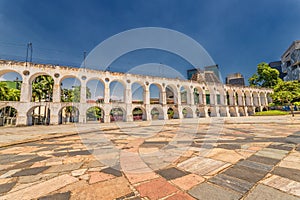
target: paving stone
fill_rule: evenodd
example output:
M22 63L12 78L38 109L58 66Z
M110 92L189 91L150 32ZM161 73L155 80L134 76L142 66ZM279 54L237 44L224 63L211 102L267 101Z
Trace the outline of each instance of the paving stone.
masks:
M38 200L69 200L71 196L71 192L67 192L63 193L58 193L42 197L38 198Z
M130 200L133 199L129 197L133 197L136 195L134 194L136 193L132 192L128 194L117 198L114 200L121 200L130 198Z
M296 145L291 144L287 144L283 143L284 144L272 144L267 147L270 148L282 150L291 151L294 147Z
M190 190L189 189L189 194L198 199L213 200L237 200L241 198L241 194L235 192L230 190L227 190L221 187L217 186L213 184L206 183L202 183L195 187Z
M99 161L98 160L94 160L94 161L89 162L87 166L89 168L102 167L105 165L103 164Z
M216 147L218 148L222 148L230 150L234 150L242 148L241 147L241 145L239 144L220 144Z
M47 170L50 166L45 166L43 167L38 167L25 169L15 173L15 174L12 175L12 177L25 176L36 175L43 172L43 171Z
M110 167L103 169L100 171L104 173L110 174L117 177L121 177L122 175L121 171L115 169Z
M188 190L195 186L196 185L205 181L206 180L202 177L195 174L188 174L188 175L175 179L171 180L171 182L183 190Z
M86 155L91 155L92 153L91 152L87 150L82 150L84 151L72 151L68 152L69 156Z
M84 174L87 170L88 169L77 169L79 170L75 170L71 172L72 176L76 176L74 177L79 176L80 176Z
M210 179L209 178L209 182L213 183L217 185L225 187L236 191L239 193L245 193L249 190L250 190L254 183L250 183L244 180L243 180L236 178L224 174L220 174L216 176Z
M167 182L166 180L162 178L157 178L159 179L155 179L148 181L150 182L143 183L137 186L136 188L142 197L147 197L151 199L159 199L167 196L178 191L176 187Z
M289 168L280 167L276 167L271 173L277 175L290 179L295 181L300 182L300 170Z
M7 172L2 174L0 177L0 179L8 178L12 177L13 173L14 175L15 173L20 171L22 169L15 169L13 170L7 171Z
M119 177L112 179L102 182L95 183L95 184L78 187L73 190L72 191L72 195L71 199L73 200L92 199L90 200L107 199L115 199L131 193L133 191L130 189L129 182L123 177Z
M277 163L281 161L279 159L275 159L261 156L255 155L253 155L247 158L247 160L248 160L264 164L273 166L277 164Z
M177 193L165 199L166 200L193 200L196 199L187 194L182 192L178 192L180 193Z
M300 197L300 182L298 182L285 178L276 175L272 175L272 176L262 181L264 184L278 189L282 191L286 192L290 194L295 195Z
M285 193L273 188L260 184L258 186L253 189L245 199L246 200L284 200L299 200L299 198Z
M55 173L50 173L52 174L40 174L28 176L22 176L18 177L18 183L24 184L29 183L38 182L36 181L47 180L55 177L59 174Z
M56 153L52 153L53 156L60 157L67 156L68 154L68 152L58 152Z
M11 183L0 184L0 194L5 193L11 190L16 184L16 182L9 182Z
M98 182L103 181L114 178L116 177L110 174L108 174L101 172L93 172L91 173L90 174L89 184L93 184Z
M32 199L47 195L48 194L61 188L67 185L75 182L79 180L78 179L71 176L65 174L46 181L41 183L36 184L14 192L12 192L0 197L0 200L13 199L19 199L21 196L24 200L28 199Z
M222 161L231 163L233 164L237 162L242 159L244 159L244 157L240 155L240 154L233 150L224 149L218 148L213 148L209 153L209 154L205 156L213 159Z
M82 165L84 163L80 162L78 163L74 163L61 165L57 165L51 166L47 171L46 169L45 173L58 173L62 172L71 171L79 169Z
M34 158L35 157L37 156L35 155L19 155L11 154L7 154L7 156L3 156L3 159L1 159L1 164L6 164L20 161Z
M212 159L200 157L197 156L189 159L177 165L179 168L192 173L200 175L213 175L218 172L230 166L230 164Z
M175 179L189 174L188 172L183 171L173 167L171 168L169 168L156 171L156 173L157 173L163 177L167 180Z
M265 148L261 150L256 153L255 155L260 156L267 157L275 159L279 159L279 160L283 158L288 152L288 151L281 150L277 149Z
M247 181L251 183L255 183L256 182L263 178L267 173L268 172L257 170L255 170L247 167L241 166L236 165L228 169L224 172L223 173L229 176L233 177Z
M254 169L260 170L263 171L270 171L272 170L272 166L263 164L261 163L251 161L246 159L246 160L241 161L236 164L239 165L240 165Z

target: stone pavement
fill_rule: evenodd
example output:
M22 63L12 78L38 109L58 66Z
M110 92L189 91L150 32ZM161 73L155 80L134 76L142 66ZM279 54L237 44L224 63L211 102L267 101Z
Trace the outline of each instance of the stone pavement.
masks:
M143 122L139 123L109 124L76 126L72 125L7 128L1 128L0 169L0 199L40 199L44 200L85 199L203 199L243 199L247 200L262 199L282 199L293 200L300 199L300 118L281 117L262 117L226 118L221 120L207 119L201 119L197 121L172 121L165 124Z

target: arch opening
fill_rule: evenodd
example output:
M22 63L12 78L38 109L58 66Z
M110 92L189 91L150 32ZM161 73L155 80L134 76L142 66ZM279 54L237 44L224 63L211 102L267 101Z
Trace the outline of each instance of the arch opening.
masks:
M112 108L110 112L110 121L112 122L125 121L125 112L122 108L118 107L114 108Z
M27 124L30 125L49 125L50 123L50 117L51 111L50 113L50 108L46 106L35 106L29 110L27 114Z
M86 114L86 121L87 123L92 122L99 122L103 123L104 121L104 110L101 108L97 106L94 106L87 109Z
M22 77L19 73L15 72L9 71L7 72L0 72L0 101L20 101L21 93L22 79Z
M79 109L77 107L73 106L66 106L62 108L59 113L59 124L76 123L80 122L79 121Z
M113 103L124 103L125 101L125 88L124 86L120 81L116 80L114 81L113 81L109 84L110 92L110 102Z
M152 83L154 84L151 84L149 88L150 96L150 104L158 104L162 103L161 94L162 91L158 84Z
M17 117L17 110L14 108L10 106L7 106L0 109L0 126L14 126L16 125Z
M104 91L105 87L103 81L101 81L97 79L91 79L93 80L89 80L86 85L86 99L87 103L104 103Z
M61 84L61 102L80 102L81 94L81 84L79 79L74 77L75 78L71 77L72 78L66 78L62 79Z
M144 93L145 91L143 86L139 83L136 82L131 85L132 104L133 103L138 104L143 104L144 102L145 97Z
M135 108L134 108L132 112L134 122L135 121L139 121L146 120L146 117L145 112L142 108L138 107L137 107Z
M182 110L183 118L193 118L193 112L191 108L190 107L186 107Z

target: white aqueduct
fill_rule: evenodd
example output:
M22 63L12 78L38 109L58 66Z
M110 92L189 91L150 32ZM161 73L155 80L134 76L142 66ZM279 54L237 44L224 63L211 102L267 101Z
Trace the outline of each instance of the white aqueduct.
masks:
M63 123L62 109L68 106L72 106L78 109L78 123L86 123L87 119L87 110L92 107L98 107L104 112L103 122L111 122L111 110L115 108L122 110L123 118L124 121L133 121L133 110L139 107L142 111L142 120L153 120L153 116L152 111L155 110L158 114L157 119L165 120L169 118L167 110L172 109L174 113L174 118L180 118L215 117L219 116L224 117L236 117L253 115L256 111L260 111L267 108L268 105L272 100L269 95L273 92L271 89L226 85L218 83L199 82L190 80L171 79L169 78L129 74L70 67L30 63L2 60L0 63L0 76L9 72L16 72L22 77L21 94L20 101L0 101L0 109L9 106L17 110L16 123L19 126L32 124L32 111L38 107L43 106L49 110L50 124L58 124ZM32 102L32 83L36 77L41 75L48 75L52 77L54 81L52 102ZM81 91L80 94L80 102L61 102L61 83L65 78L77 78L80 82ZM95 79L100 81L104 86L104 99L102 103L89 102L86 98L86 90L88 82ZM124 100L120 102L111 101L110 93L110 84L114 81L119 81L124 87ZM132 101L132 84L137 83L143 88L143 101L138 103ZM159 101L153 102L150 101L150 86L153 84L159 88ZM182 101L182 87L185 91L185 101ZM167 88L173 92L173 96L168 96ZM172 97L172 101L167 100ZM208 96L209 102L206 101Z

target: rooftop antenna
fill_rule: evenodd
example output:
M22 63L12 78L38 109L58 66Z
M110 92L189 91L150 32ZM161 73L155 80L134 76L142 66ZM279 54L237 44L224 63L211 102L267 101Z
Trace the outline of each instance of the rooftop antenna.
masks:
M26 56L26 65L27 67L28 58L30 63L32 62L33 47L31 42L30 41L27 45Z

